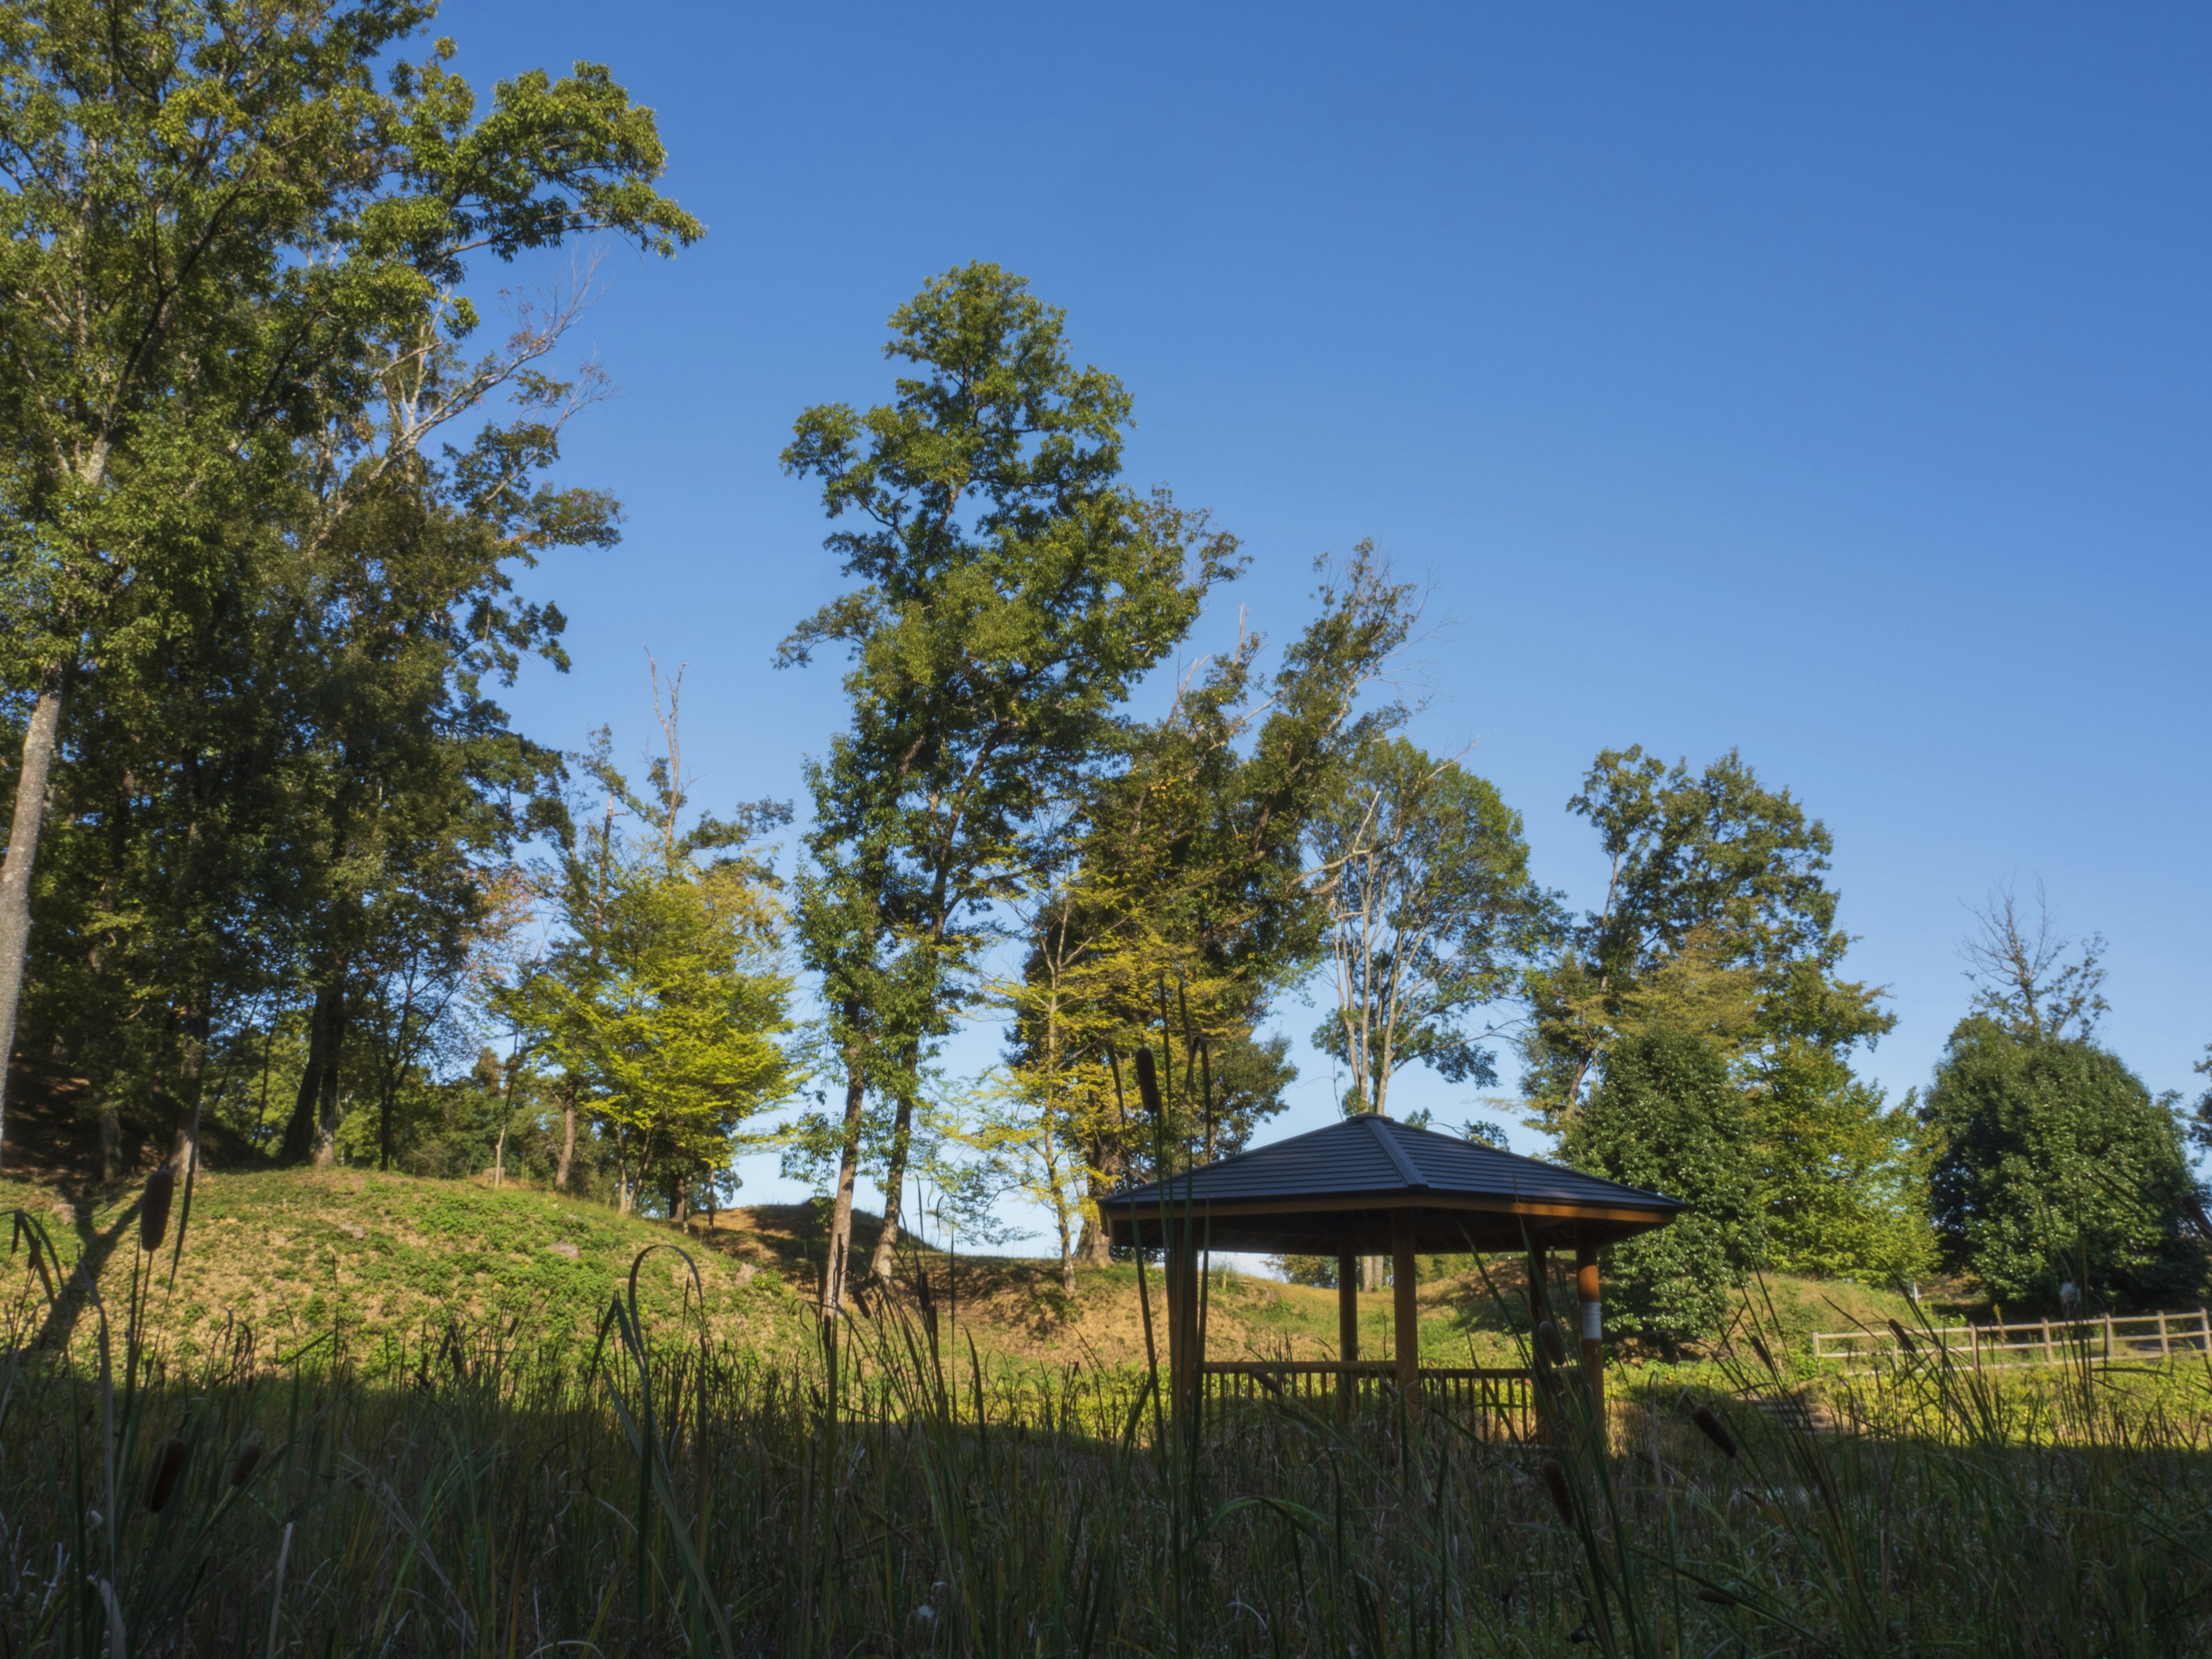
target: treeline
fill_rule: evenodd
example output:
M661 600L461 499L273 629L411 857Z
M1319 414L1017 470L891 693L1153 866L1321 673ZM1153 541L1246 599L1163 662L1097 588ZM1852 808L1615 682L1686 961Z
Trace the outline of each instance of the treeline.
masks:
M1454 1129L1496 1140L1500 1111L1544 1129L1565 1160L1692 1200L1684 1220L1618 1253L1620 1323L1664 1340L1705 1331L1753 1267L1906 1283L1950 1267L2009 1300L2158 1299L2202 1284L2185 1123L2095 1042L2099 967L1999 897L1974 948L1976 999L1929 1091L1891 1101L1854 1068L1893 1022L1879 988L1846 976L1826 829L1735 753L1694 772L1633 749L1598 755L1571 806L1610 861L1603 902L1579 915L1531 878L1525 822L1486 780L1410 742L1400 672L1421 605L1370 545L1322 562L1309 615L1190 662L1191 631L1245 559L1207 514L1123 478L1127 390L1070 355L1062 315L993 264L947 271L890 318L888 401L804 410L782 463L818 489L848 589L783 640L780 666L839 662L850 717L810 764L795 872L780 879L767 841L792 815L773 801L704 813L688 796L675 682L653 682L662 742L641 779L617 766L606 732L565 757L514 730L494 697L532 655L563 666L559 611L518 599L514 580L545 548L614 544L617 504L550 479L564 427L599 386L550 367L584 292L521 307L503 343L477 353L474 267L604 232L666 254L701 228L654 187L664 160L653 124L598 67L504 82L481 113L441 42L418 63L395 55L426 15L412 5L295 3L20 22L1 40L21 94L0 108L9 247L0 284L0 425L6 444L0 675L15 814L0 889L0 1020L27 1079L94 1124L111 1176L140 1140L185 1158L196 1131L241 1154L527 1179L672 1216L728 1201L737 1151L773 1144L829 1198L825 1311L889 1279L903 1225L922 1213L979 1241L1017 1192L1053 1217L1064 1273L1108 1255L1096 1202L1170 1144L1191 1158L1234 1152L1279 1108L1294 1074L1278 1018L1294 993L1327 988L1317 1031L1346 1110L1382 1110L1409 1065L1482 1092L1516 1060L1520 1092ZM945 1040L979 1018L1004 1026L1004 1060L980 1080L945 1075ZM884 1193L887 1221L867 1261L848 1260L860 1177ZM1137 1121L1126 1064L1151 1051L1169 1122ZM1164 713L1140 719L1131 699L1172 672Z

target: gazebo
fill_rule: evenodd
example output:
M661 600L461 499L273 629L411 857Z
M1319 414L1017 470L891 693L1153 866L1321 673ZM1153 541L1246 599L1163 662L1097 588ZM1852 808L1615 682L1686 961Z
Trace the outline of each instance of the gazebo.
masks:
M1115 1194L1103 1206L1115 1246L1166 1246L1171 1389L1179 1405L1195 1404L1206 1374L1294 1368L1206 1363L1198 1291L1198 1255L1204 1249L1336 1256L1341 1351L1336 1362L1302 1362L1295 1370L1335 1375L1340 1410L1348 1413L1360 1376L1391 1376L1408 1404L1418 1410L1424 1373L1418 1362L1415 1290L1416 1255L1503 1251L1575 1251L1582 1361L1595 1398L1602 1398L1602 1331L1597 1252L1606 1244L1667 1224L1686 1206L1681 1201L1369 1113ZM1394 1355L1389 1366L1359 1361L1356 1259L1385 1253L1394 1258Z

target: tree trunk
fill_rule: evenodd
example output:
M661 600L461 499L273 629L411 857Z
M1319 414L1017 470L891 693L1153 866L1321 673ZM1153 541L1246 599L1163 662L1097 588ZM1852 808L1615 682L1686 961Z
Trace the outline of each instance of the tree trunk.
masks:
M902 1096L896 1106L892 1141L884 1177L883 1224L869 1263L868 1280L875 1285L889 1285L895 1265L895 1249L899 1237L903 1182L911 1142L912 1123L912 1099Z
M30 927L30 889L32 872L50 793L50 767L57 742L63 695L63 670L57 665L43 672L25 736L9 843L0 867L0 1163L4 1163L5 1094L8 1071L13 1055L21 993L26 967Z
M112 1097L106 1090L100 1090L95 1097L95 1112L100 1147L100 1177L103 1183L115 1181L121 1174L121 1129L119 1115Z
M313 1163L318 1169L331 1167L335 1163L335 1137L342 1118L340 1089L342 1081L341 1072L334 1056L325 1073L319 1117L315 1137ZM339 1037L343 1039L343 1026L341 1022Z
M336 993L332 1025L320 1087L320 1110L314 1137L313 1160L316 1168L329 1168L335 1163L335 1137L341 1119L342 1051L348 1023L343 989Z
M853 1202L866 1079L857 1040L846 1048L847 1092L842 1128L838 1177L833 1204L822 1289L821 1312L824 1319L834 1318L842 1310L850 1250ZM857 1018L858 1004L848 1000L843 1012L848 1023Z
M1114 1189L1121 1167L1119 1145L1109 1142L1089 1148L1090 1188L1076 1253L1078 1261L1085 1266L1102 1267L1110 1264L1110 1231L1103 1224L1103 1202Z
M334 1069L331 1055L334 1031L343 1016L343 989L327 988L319 991L309 1015L308 1053L279 1152L280 1160L289 1164L306 1161L314 1150L317 1109L325 1071Z
M568 1185L576 1139L577 1115L576 1081L572 1074L565 1080L562 1096L562 1138L557 1163L555 1183L556 1190L565 1191Z
M179 1047L177 1107L170 1164L180 1182L196 1165L206 1054L210 1035L210 1000L204 987L196 992L180 1023L182 1040Z

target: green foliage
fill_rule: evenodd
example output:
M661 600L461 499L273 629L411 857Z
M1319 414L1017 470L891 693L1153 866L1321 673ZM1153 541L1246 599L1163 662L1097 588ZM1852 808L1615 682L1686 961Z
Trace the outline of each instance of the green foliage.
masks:
M612 763L605 732L584 763L603 793L581 836L568 832L561 856L541 881L563 933L544 958L493 1000L611 1145L627 1208L638 1185L658 1187L671 1214L680 1214L694 1183L703 1179L733 1190L729 1164L745 1121L787 1091L790 1067L777 1040L787 1030L791 981L779 963L781 913L768 870L744 850L761 829L785 816L780 807L758 803L729 821L706 815L689 822L673 708L666 719L670 753L653 763L641 793ZM626 834L621 824L633 819L641 833Z
M1851 940L1834 927L1838 896L1825 882L1832 838L1786 791L1769 790L1733 750L1695 777L1632 748L1601 752L1569 807L1596 827L1611 867L1605 904L1571 932L1558 956L1529 978L1532 1016L1523 1048L1528 1092L1542 1111L1557 1119L1573 1112L1593 1072L1601 1072L1613 1042L1657 1024L1703 1032L1733 1055L1759 1056L1793 1042L1839 1054L1887 1031L1895 1020L1878 1007L1879 990L1837 977L1834 968Z
M1605 1253L1610 1313L1616 1329L1668 1344L1709 1334L1723 1325L1735 1293L1765 1255L1765 1239L1756 1125L1719 1046L1705 1036L1660 1027L1641 1032L1614 1048L1603 1079L1560 1139L1563 1157L1573 1167L1626 1184L1688 1200L1692 1205L1668 1226L1613 1246Z
M884 1184L895 1218L922 1063L975 992L977 955L991 934L991 907L1049 860L1054 814L1115 746L1116 712L1134 684L1184 636L1208 588L1234 571L1234 543L1159 490L1143 497L1120 483L1122 435L1132 404L1118 380L1068 358L1062 313L1033 297L1024 279L984 263L937 276L893 315L884 355L915 369L896 379L894 401L862 412L841 403L804 410L782 458L787 472L818 479L827 514L858 526L836 530L825 544L861 583L793 630L779 660L799 665L826 645L846 649L851 722L807 772L815 811L796 908L805 964L821 975L831 1044L842 1058L848 1109L836 1133L848 1166L859 1150L858 1105L865 1091L894 1108Z
M2148 1305L2199 1293L2203 1281L2203 1252L2183 1234L2182 1207L2194 1192L2178 1121L2118 1058L2083 1038L2033 1038L1976 1014L1956 1027L1922 1110L1942 1145L1930 1179L1933 1210L1947 1254L2002 1302L2051 1305L2064 1281L2107 1305Z
M1431 1065L1449 1080L1491 1086L1497 1081L1494 1055L1465 1029L1468 1018L1517 992L1523 966L1553 929L1553 902L1530 878L1522 822L1490 783L1448 760L1440 763L1402 738L1378 738L1363 746L1310 818L1310 840L1331 922L1329 967L1339 1009L1315 1034L1315 1045L1349 1070L1346 1109L1383 1111L1390 1078L1407 1064Z
M31 1035L90 1076L95 1110L143 1098L168 1126L188 1122L228 1036L308 1005L307 1053L285 1115L284 1151L330 1156L348 1099L374 1103L383 1158L399 1079L429 1056L494 911L487 890L553 759L514 734L485 691L532 652L562 664L558 610L514 599L512 574L545 547L611 542L615 507L602 494L543 486L564 422L598 388L544 370L583 296L520 303L514 334L473 362L463 354L483 318L464 288L478 251L507 258L601 231L665 254L700 228L652 186L665 160L653 120L597 65L502 82L483 111L441 41L419 63L398 57L430 9L396 0L279 0L261 8L41 6L0 20L0 725L46 753L33 708L68 710L56 736L55 841L41 862ZM9 884L0 913L0 1026L8 1024L25 915ZM455 422L478 422L474 438L438 452ZM9 848L10 875L29 866L31 837ZM483 418L506 396L514 418Z
M1915 1282L1936 1268L1937 1248L1928 1215L1928 1152L1911 1097L1892 1106L1879 1088L1856 1078L1840 1060L1818 1049L1794 1049L1765 1069L1754 1098L1770 1266L1783 1272L1815 1277L1857 1279L1881 1285Z

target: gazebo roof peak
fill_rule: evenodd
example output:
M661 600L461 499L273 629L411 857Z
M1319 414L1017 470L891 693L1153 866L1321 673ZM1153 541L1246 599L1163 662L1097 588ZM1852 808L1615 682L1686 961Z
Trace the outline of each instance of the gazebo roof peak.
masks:
M1686 1206L1680 1200L1455 1136L1440 1134L1375 1113L1354 1115L1321 1129L1266 1144L1169 1178L1173 1202L1328 1196L1359 1197L1422 1194L1574 1199L1674 1212ZM1115 1194L1115 1205L1158 1203L1161 1195L1157 1182Z
M1509 1249L1521 1237L1576 1227L1588 1238L1615 1238L1664 1224L1686 1206L1681 1200L1376 1115L1364 1114L1174 1175L1166 1181L1119 1192L1104 1201L1120 1243L1129 1228L1165 1203L1178 1211L1187 1205L1212 1217L1217 1249L1314 1249L1332 1231L1375 1231L1390 1210L1418 1209L1424 1249Z

